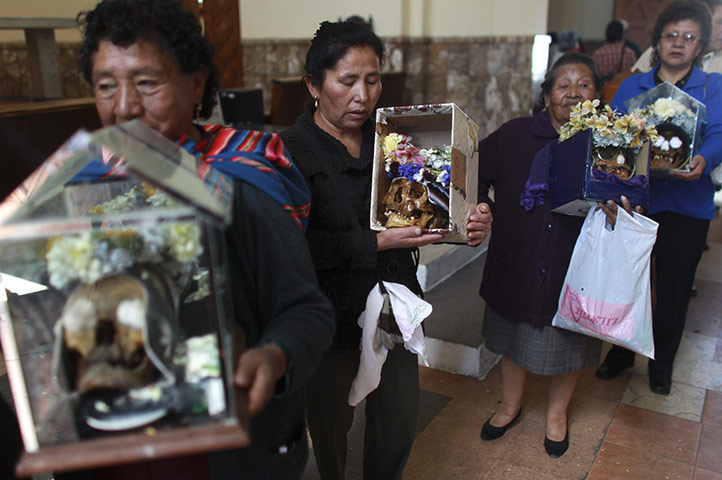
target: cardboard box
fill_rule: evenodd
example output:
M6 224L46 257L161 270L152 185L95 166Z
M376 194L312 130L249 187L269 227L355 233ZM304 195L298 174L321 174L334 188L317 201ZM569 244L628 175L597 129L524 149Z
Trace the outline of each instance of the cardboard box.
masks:
M562 142L553 145L551 151L552 156L550 181L549 204L551 211L568 215L585 216L589 209L597 203L612 200L620 204L622 195L627 197L633 206L639 205L645 208L649 207L649 185L648 178L644 178L643 185L638 187L596 180L592 173L594 163L592 129L587 129ZM635 177L642 176L648 177L649 155L649 142L645 142L635 159Z
M671 120L663 120L655 115L647 119L647 123L657 126L660 134L668 130L670 134L678 134L670 129L681 130L688 138L688 147L686 159L679 167L673 170L686 172L690 171L689 163L691 159L697 152L701 141L700 137L701 125L706 122L706 106L701 102L679 88L668 82L664 82L657 86L624 102L629 112L651 106L658 100L663 98L677 101L691 111L691 116L680 115ZM651 153L650 164L650 175L654 177L669 177L669 173L673 169L654 168L654 147L650 147ZM680 132L680 137L684 135Z
M440 148L447 145L452 145L449 212L449 229L437 230L445 234L445 241L456 243L466 243L466 224L477 203L478 169L478 125L456 105L450 104L441 104L395 107L377 109L370 219L371 230L380 231L385 230L385 222L383 199L392 181L385 172L385 160L382 146L385 136L393 132L413 136L412 143L419 148Z

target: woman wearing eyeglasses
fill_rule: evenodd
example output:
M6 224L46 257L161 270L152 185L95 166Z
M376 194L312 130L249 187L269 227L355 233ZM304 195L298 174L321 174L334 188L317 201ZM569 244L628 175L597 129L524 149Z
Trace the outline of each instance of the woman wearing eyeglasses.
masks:
M650 389L656 394L669 394L671 390L672 367L684 330L685 320L696 269L704 248L710 221L715 216L714 187L710 179L710 171L722 162L722 74L706 73L699 69L700 59L707 49L711 33L710 12L704 4L694 1L679 1L670 5L658 18L653 33L653 70L628 77L620 86L611 103L613 107L626 113L624 102L667 80L706 105L708 123L703 127L700 146L691 160L689 172L672 171L669 178L650 178L650 216L660 224L653 252L656 271L656 302L653 321L655 356L648 364ZM634 353L615 346L595 373L600 379L612 379L634 364Z

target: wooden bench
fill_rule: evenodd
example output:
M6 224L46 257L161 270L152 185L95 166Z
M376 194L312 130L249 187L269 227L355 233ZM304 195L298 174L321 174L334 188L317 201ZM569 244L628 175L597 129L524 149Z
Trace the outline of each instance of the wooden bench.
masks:
M101 126L92 98L50 101L13 104L0 106L0 169L3 173L0 183L0 199L3 199L74 133L81 128L91 131Z

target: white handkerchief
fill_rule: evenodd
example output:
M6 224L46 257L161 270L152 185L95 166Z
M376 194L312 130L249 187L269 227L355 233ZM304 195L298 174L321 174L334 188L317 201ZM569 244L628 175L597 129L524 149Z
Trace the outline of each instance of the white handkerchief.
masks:
M379 385L382 368L388 354L390 335L386 332L378 328L379 318L383 302L383 298L378 284L370 291L366 304L366 308L359 318L359 324L362 328L361 351L361 358L358 372L352 384L348 401L351 406L355 406ZM425 354L425 345L421 323L432 311L431 305L418 297L405 286L397 283L383 282L389 293L393 312L403 338L405 348L421 357L428 367L428 363Z

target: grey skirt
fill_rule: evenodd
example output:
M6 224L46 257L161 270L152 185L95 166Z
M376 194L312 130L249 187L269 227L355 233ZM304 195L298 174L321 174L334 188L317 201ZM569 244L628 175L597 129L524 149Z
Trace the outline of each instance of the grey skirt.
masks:
M508 356L519 366L532 373L542 375L557 375L577 371L590 366L595 366L599 363L602 345L599 339L551 326L535 327L523 322L516 322L502 317L487 306L484 313L482 332L487 348L494 353Z

